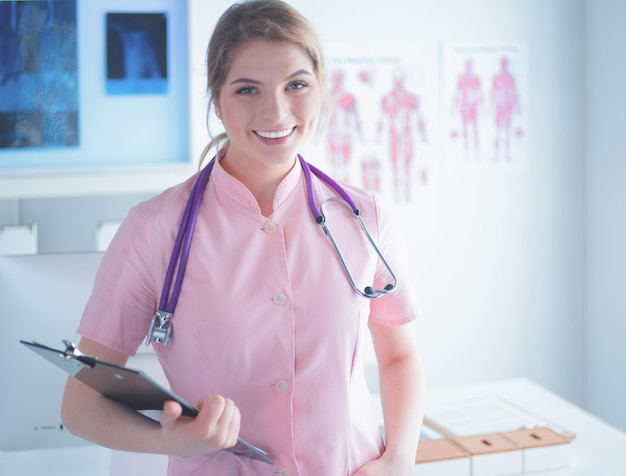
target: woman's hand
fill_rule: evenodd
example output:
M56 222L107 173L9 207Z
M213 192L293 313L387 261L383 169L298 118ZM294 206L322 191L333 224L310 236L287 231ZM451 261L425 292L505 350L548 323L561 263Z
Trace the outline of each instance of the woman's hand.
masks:
M412 476L415 470L414 461L396 458L383 454L380 458L371 461L367 463L355 472L353 476Z
M169 401L164 404L164 409L160 421L164 448L169 455L182 456L194 455L231 447L236 444L240 426L240 413L233 401L218 395L203 397L196 405L199 410L199 414L195 418L183 416L181 405L174 401Z

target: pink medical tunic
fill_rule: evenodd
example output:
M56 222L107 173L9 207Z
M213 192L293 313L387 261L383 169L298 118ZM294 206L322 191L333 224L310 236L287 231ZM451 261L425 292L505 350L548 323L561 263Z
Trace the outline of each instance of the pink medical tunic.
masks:
M365 380L360 343L369 321L387 325L401 325L415 319L415 309L404 267L388 223L372 195L351 186L345 188L359 207L373 237L398 277L397 292L372 302L354 293L330 242L311 215L302 170L297 163L277 189L272 217L263 217L252 194L217 163L202 198L181 293L174 315L172 339L167 347L156 343L155 350L173 391L192 403L209 394L220 394L232 399L241 411L241 438L266 451L275 462L274 466L223 450L190 457L170 457L169 475L348 475L381 454L383 445ZM162 292L162 285L186 201L196 176L131 209L104 257L78 330L81 335L132 356L143 342ZM390 278L368 244L352 212L336 201L323 205L328 224L343 253L357 284L362 288L373 283L381 288ZM314 190L318 202L338 195L314 177Z

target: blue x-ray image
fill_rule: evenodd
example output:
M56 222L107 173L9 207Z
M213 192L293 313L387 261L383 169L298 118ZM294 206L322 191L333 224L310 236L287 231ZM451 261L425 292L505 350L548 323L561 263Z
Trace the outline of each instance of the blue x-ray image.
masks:
M106 17L107 73L107 94L162 94L167 92L167 17L165 13L108 13Z
M0 148L59 147L79 145L79 115L76 18L76 0L7 1L0 1Z

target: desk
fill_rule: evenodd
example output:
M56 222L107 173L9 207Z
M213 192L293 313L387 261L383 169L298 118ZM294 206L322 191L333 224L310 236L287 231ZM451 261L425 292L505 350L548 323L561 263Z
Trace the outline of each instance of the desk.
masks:
M572 441L573 463L571 468L562 470L530 473L534 476L614 476L626 474L626 434L620 431L573 404L527 379L513 379L481 384L463 385L428 390L426 401L426 410L430 402L443 403L457 401L461 398L475 398L502 397L546 419L554 422L576 433L576 438Z

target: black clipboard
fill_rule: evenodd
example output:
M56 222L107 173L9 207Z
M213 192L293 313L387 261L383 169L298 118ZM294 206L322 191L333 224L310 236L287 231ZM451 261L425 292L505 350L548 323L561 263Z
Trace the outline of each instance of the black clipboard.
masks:
M161 411L166 400L175 400L182 406L184 415L194 417L199 413L198 409L174 393L160 385L142 371L116 365L82 354L70 341L64 341L66 349L64 351L48 347L39 343L20 340L22 344L77 379L96 390L108 398L123 404L137 411ZM269 464L275 464L266 452L238 438L236 445L226 450L241 456L245 456L262 461Z

